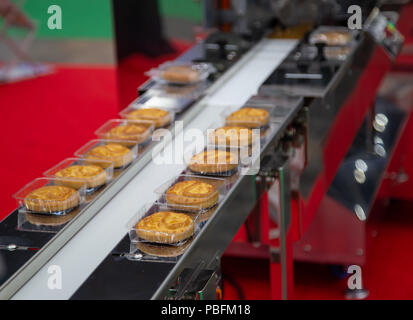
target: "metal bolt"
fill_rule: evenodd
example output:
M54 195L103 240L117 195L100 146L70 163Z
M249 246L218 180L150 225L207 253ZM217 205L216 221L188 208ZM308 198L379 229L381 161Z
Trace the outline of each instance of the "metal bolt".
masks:
M365 183L366 179L366 176L364 172L358 169L355 169L353 173L355 180L360 184L361 184Z
M368 168L368 167L365 161L361 159L359 159L355 161L355 168L360 171L365 172L363 173L367 172Z
M377 113L373 122L373 126L376 131L380 132L384 132L388 123L388 119L385 114L379 113L378 114Z
M376 154L382 157L385 157L386 155L386 151L384 147L381 145L377 144L374 146L374 150Z

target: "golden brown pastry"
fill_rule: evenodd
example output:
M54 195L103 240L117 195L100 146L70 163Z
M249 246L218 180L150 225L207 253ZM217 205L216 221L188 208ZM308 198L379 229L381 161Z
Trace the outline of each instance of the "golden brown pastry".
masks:
M270 118L268 111L264 109L258 108L252 108L246 107L234 112L226 118L226 126L238 126L252 128L257 128L266 126L269 122Z
M150 138L151 133L147 126L140 124L128 124L124 125L120 125L113 128L104 135L104 138L108 140L121 140L134 141L132 142L125 142L124 144L127 146L132 146L135 144L140 144L146 141Z
M190 66L180 65L176 65L178 66L172 66L168 67L164 70L163 70L161 75L163 79L170 82L183 83L191 83L195 82L199 80L199 74L197 70L195 70Z
M248 128L236 126L224 126L214 130L209 136L209 140L211 144L220 145L231 146L231 144L235 144L235 146L247 146L252 144L252 130Z
M54 174L57 179L56 183L68 186L77 189L81 188L86 182L87 188L95 188L104 185L106 182L107 175L105 170L101 167L96 165L73 165L60 170ZM69 178L79 179L80 181L72 180ZM63 179L68 178L70 179Z
M71 209L79 205L80 201L80 195L78 191L72 188L64 186L45 186L34 190L27 195L24 200L24 203L27 209L32 211L39 212L52 212L63 211Z
M216 188L212 185L207 183L194 180L189 180L185 181L178 182L168 189L166 193L166 199L167 203L175 208L183 210L196 211L201 209L205 209L209 208L213 206L217 203L219 198L219 194Z
M107 160L113 162L114 168L119 168L125 166L130 163L133 159L133 155L130 149L126 147L119 144L113 143L109 143L107 144L98 146L90 150L85 156L86 159L91 160L95 159L96 160ZM96 165L102 165L97 162Z
M136 231L139 238L152 242L170 244L179 242L192 236L194 232L194 221L186 214L164 211L160 211L144 218L136 226Z
M137 248L142 252L151 256L164 257L168 258L169 257L176 257L182 255L192 242L192 238L188 241L187 241L181 245L177 246L165 245L160 245L148 243L141 242L137 243Z
M325 31L315 34L312 38L312 42L315 43L323 42L330 46L346 45L350 40L351 36L349 32L341 31Z
M134 120L146 120L153 121L155 125L156 129L157 128L163 127L167 125L171 122L171 116L169 112L168 111L156 108L141 108L135 110L131 112L127 115L127 119Z
M230 171L234 169L238 166L238 159L237 155L233 152L222 150L206 150L193 156L190 161L188 167L192 171L203 174L213 174L224 173Z

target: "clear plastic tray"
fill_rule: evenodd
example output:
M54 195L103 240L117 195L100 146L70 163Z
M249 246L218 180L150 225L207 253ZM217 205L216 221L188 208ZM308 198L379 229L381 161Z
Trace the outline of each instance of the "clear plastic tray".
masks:
M229 177L239 172L244 172L251 164L251 152L250 148L246 147L233 148L223 147L208 146L204 150L199 152L199 148L195 147L185 154L185 160L189 170L196 174L208 176L223 177ZM205 157L196 159L198 154L205 153L212 155L205 160Z
M86 192L89 194L96 191L111 181L113 177L113 163L109 161L100 160L93 160L93 164L88 160L80 158L67 158L52 168L44 172L44 176L58 179L55 182L77 189L86 185ZM74 170L69 168L76 166L91 166L95 173L94 175L83 177L69 176L66 174L72 174L67 170ZM97 171L96 173L93 167L97 167Z
M144 74L150 77L157 82L164 84L171 84L188 85L204 81L207 79L210 74L216 71L212 65L208 63L196 63L175 61L173 62L167 62L160 65L156 68L152 69ZM182 69L187 69L187 72L182 72Z
M201 96L205 91L206 85L202 84L198 84L200 85L183 87L175 86L157 85L152 88L143 95L133 102L133 106L141 105L148 108L160 108L166 110L170 110L176 113L182 112Z
M122 118L130 120L142 120L151 121L154 123L154 127L157 128L167 127L173 123L175 118L175 113L173 110L169 110L162 108L156 108L146 107L143 105L137 103L133 103L119 113ZM142 109L156 109L167 112L167 114L156 117L139 114L136 114L137 110L141 110Z
M183 255L188 247L192 244L194 238L192 237L180 246L176 246L163 244L150 243L140 242L130 242L130 252L121 255L131 261L145 261L149 262L172 263L176 263L181 255Z
M173 111L176 113L182 112L192 104L195 100L191 98L179 98L171 96L166 95L160 96L154 95L151 93L146 93L143 97L138 98L137 102L145 107L152 108L160 108Z
M310 34L309 39L309 43L313 45L320 43L324 43L329 46L347 46L354 42L356 34L354 31L352 31L345 27L321 26L320 26ZM328 38L329 34L332 38Z
M159 197L158 202L167 205L172 208L188 212L193 212L204 213L217 206L227 194L229 188L226 180L217 178L197 176L195 175L180 175L163 184L154 191ZM200 194L199 188L203 188L201 187L210 188L207 194ZM175 190L180 187L184 190Z
M138 145L134 145L133 147L126 147L122 144L126 141L112 140L108 140L96 139L90 141L85 145L75 152L75 156L82 158L93 164L102 165L106 166L106 164L100 162L100 160L110 161L115 169L122 169L132 163L136 158L138 151ZM122 154L110 156L106 154L102 155L100 154L98 155L93 152L94 149L104 147L104 149L106 145L114 145L119 149L126 148L130 150Z
M34 180L26 185L13 196L16 199L19 210L29 211L34 214L43 215L56 215L54 216L66 215L77 208L81 207L84 204L86 191L86 183L83 187L76 189L61 185L58 179L43 177ZM58 193L58 197L50 200L50 195L56 194L54 193ZM83 182L78 179L79 184Z
M239 148L237 147L249 147L253 146L258 145L263 138L266 132L265 130L246 128L248 127L241 127L232 125L228 126L225 123L225 119L215 122L209 126L206 132L207 142L210 146ZM230 136L224 132L232 129L237 130L235 135ZM242 139L237 139L239 135Z
M122 141L122 144L129 147L136 145L134 144L142 145L150 141L154 128L154 124L152 121L140 120L113 119L106 122L103 126L98 129L95 133L100 139L111 140L117 140ZM130 132L126 133L123 131L116 131L128 127L132 128L135 126L143 127L142 128L144 131L138 133Z
M246 127L253 129L263 129L267 128L271 120L271 111L273 107L259 107L246 105L246 106L234 111L225 110L223 114L222 114L225 118L225 125L229 126L233 126ZM268 115L264 116L254 117L252 116L241 119L233 118L229 118L242 110L246 109L261 109L266 111Z
M263 96L255 95L250 98L241 109L246 107L250 108L254 108L263 109L267 111L269 115L269 123L283 123L285 119L285 116L289 114L291 109L287 106L289 98L287 97L267 96ZM228 108L221 113L221 118L225 119L225 123L227 123L226 119L230 114L239 110L233 110L232 108ZM266 129L268 126L260 127L260 129ZM255 122L251 121L252 124L259 125ZM236 121L233 123L237 123Z
M190 213L175 209L167 205L158 203L153 204L148 204L143 207L128 224L129 236L131 243L137 244L138 243L145 243L160 244L178 247L184 245L187 241L196 236L199 230L199 213ZM139 224L146 219L150 219L155 214L162 213L165 212L171 212L178 215L184 220L177 222L172 220L171 223L170 230L165 230L161 231L157 230L148 230L149 228L140 227ZM161 221L165 219L165 217L160 217ZM159 227L156 222L155 225ZM176 230L180 230L177 233Z
M55 233L59 232L62 228L74 218L82 211L79 207L64 215L51 215L37 214L29 211L23 208L18 211L17 228L20 231L42 232L47 233Z
M149 94L157 96L165 96L183 99L190 99L195 100L199 98L204 92L208 88L208 83L202 82L197 84L182 86L178 85L164 84L157 83L152 87L148 90Z

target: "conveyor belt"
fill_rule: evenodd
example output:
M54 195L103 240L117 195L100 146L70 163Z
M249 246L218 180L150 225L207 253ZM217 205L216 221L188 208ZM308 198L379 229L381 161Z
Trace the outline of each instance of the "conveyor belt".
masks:
M151 162L141 171L87 224L43 267L14 295L12 299L68 299L88 277L127 232L126 224L144 204L154 202L157 196L152 191L166 181L177 175L185 168L185 164L160 166ZM250 96L256 93L259 86L269 75L293 48L296 42L285 40L271 40L265 39L260 42L209 89L210 94L193 106L187 114L196 116L185 129L195 128L206 130L210 124L217 120L218 115L229 107L233 110L238 108L247 101ZM57 265L62 268L62 290L50 290L47 285L49 276L48 269L52 265ZM165 153L172 152L171 145L167 145ZM179 133L175 140L183 139L183 133Z
M255 175L244 175L237 173L232 176L225 178L227 183L227 193L223 197L211 216L206 223L202 225L200 232L176 263L167 263L161 267L148 264L141 261L139 254L136 259L129 255L129 236L125 236L120 243L74 295L72 299L88 299L92 298L101 299L161 299L167 295L169 289L175 282L177 277L185 271L188 277L195 279L202 270L214 271L221 256L255 205L258 193L253 192L256 181ZM271 113L273 117L260 146L260 156L253 160L258 165L264 157L268 156L274 160L272 168L277 168L285 163L285 159L278 147L280 139L284 136L287 126L291 123L303 106L303 98L292 98L280 97L272 100L273 108ZM191 282L181 281L179 293L184 293L184 287ZM254 105L257 101L256 96L247 101L246 105ZM142 287L129 285L132 283L143 283ZM186 170L184 174L191 174ZM129 256L130 259L126 258L125 254Z

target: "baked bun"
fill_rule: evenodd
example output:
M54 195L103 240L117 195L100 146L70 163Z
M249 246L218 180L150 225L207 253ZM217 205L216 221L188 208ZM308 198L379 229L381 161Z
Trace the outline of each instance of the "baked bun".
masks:
M159 245L150 243L146 243L142 242L137 243L137 248L142 252L148 255L167 258L171 258L179 256L183 254L187 248L191 245L192 241L192 238L181 245L177 246L171 245Z
M191 171L196 172L202 174L216 174L229 172L238 167L238 158L236 153L228 151L222 150L213 149L215 150L207 150L197 154L192 157L189 163L188 167Z
M231 146L233 143L235 147L240 146L248 146L252 144L252 130L248 128L236 126L224 126L214 130L208 137L211 144L220 145Z
M170 244L177 243L186 239L192 236L194 232L194 222L191 217L185 214L165 211L161 211L150 215L142 219L136 226L136 232L139 238L150 242Z
M199 81L200 76L198 71L193 69L191 66L182 65L178 65L176 66L171 66L166 68L162 72L161 77L165 80L169 82L180 83L191 83Z
M86 182L88 188L96 188L105 184L107 176L106 171L102 167L95 165L73 165L60 170L55 173L56 183L71 187L77 189L81 188ZM79 179L83 181L71 180L70 178ZM63 179L68 178L70 179Z
M217 203L219 198L219 194L216 188L212 185L207 183L194 180L184 181L178 182L168 189L166 193L166 202L170 205L181 210L196 211L204 209L210 208Z
M260 108L252 108L246 107L234 112L226 118L226 126L236 126L252 128L258 128L266 126L269 122L270 118L268 111L264 109Z
M36 212L41 212L48 213L61 211L65 211L73 208L79 205L81 198L79 192L73 188L65 186L45 186L34 190L27 195L24 200L24 204L27 209Z
M151 137L151 133L147 126L140 124L127 124L125 125L120 125L113 128L107 132L104 136L105 139L110 140L126 140L127 142L123 143L127 146L132 146L136 144L140 144L146 141ZM128 142L132 140L134 142Z
M169 112L168 111L156 108L141 108L135 110L131 112L127 115L127 119L132 120L146 120L153 121L155 125L156 129L157 128L163 127L171 123L171 116Z
M107 160L113 162L114 168L119 168L127 165L132 162L133 158L133 154L132 154L131 150L126 147L116 143L110 143L98 146L90 150L85 156L86 159L91 160L95 159L96 160ZM96 163L96 165L101 165L101 163ZM92 163L94 161L89 161Z

